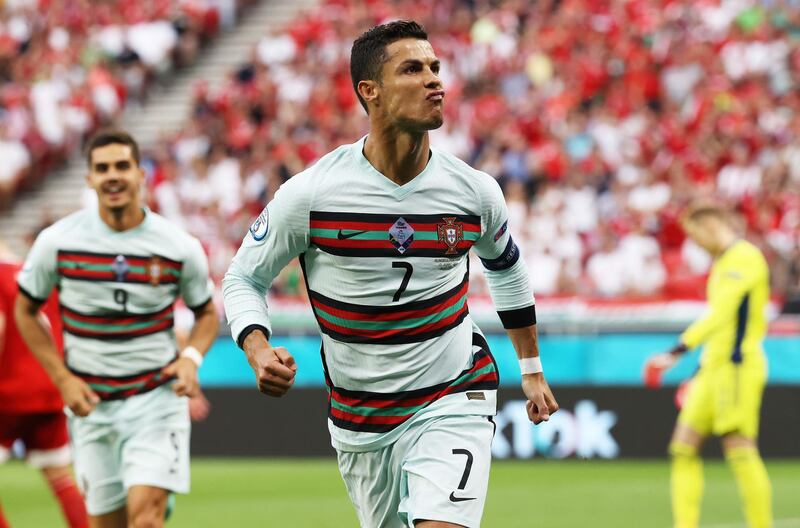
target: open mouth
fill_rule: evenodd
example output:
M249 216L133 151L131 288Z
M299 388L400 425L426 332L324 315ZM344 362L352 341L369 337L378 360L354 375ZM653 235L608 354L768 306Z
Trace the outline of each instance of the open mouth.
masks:
M114 184L116 185L107 185L102 188L103 193L111 197L116 197L120 195L124 192L126 187L124 185L120 185Z

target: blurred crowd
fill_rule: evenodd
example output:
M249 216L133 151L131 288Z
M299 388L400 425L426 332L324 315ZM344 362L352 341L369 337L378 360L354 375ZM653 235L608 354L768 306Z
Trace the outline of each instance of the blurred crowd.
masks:
M237 0L151 0L144 2L133 0L7 0L0 4L0 159L0 209L7 206L19 188L36 183L50 169L73 151L92 130L113 120L127 103L143 101L153 83L170 70L192 61L203 41L212 37L221 25L231 23L237 7Z
M446 125L432 134L433 144L450 151L498 179L508 200L511 230L525 254L537 295L580 295L610 299L700 297L710 257L686 239L677 221L688 201L703 197L725 202L737 211L741 232L766 252L776 294L792 296L800 284L800 89L800 2L796 0L542 0L328 1L297 18L281 32L265 35L247 62L232 70L225 87L212 93L202 83L195 88L193 114L181 132L165 139L147 157L151 206L201 238L209 252L213 276L221 278L248 225L281 184L337 145L354 141L368 130L366 118L354 95L348 69L350 44L365 29L382 21L413 16L425 25L440 60L446 92ZM297 267L289 269L274 287L277 294L303 295ZM472 289L485 291L478 272Z

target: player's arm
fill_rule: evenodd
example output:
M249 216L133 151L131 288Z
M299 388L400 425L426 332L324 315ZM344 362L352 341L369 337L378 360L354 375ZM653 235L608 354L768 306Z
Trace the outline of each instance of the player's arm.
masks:
M520 364L523 391L528 399L526 406L529 418L536 424L548 420L550 415L558 410L558 405L544 376L539 353L536 325L535 302L525 263L517 246L507 228L507 211L502 193L495 182L491 181L491 185L485 189L482 212L483 232L474 247L484 267L488 286L500 319L516 351Z
M736 315L744 297L751 286L753 278L746 263L721 270L708 294L707 307L703 315L689 326L681 335L678 342L668 352L656 355L650 358L645 366L645 384L654 387L660 385L660 373L673 367L683 354L707 341L713 334L726 326L734 323Z
M744 266L738 266L723 270L709 292L709 296L707 300L707 308L703 316L689 326L680 337L680 341L687 350L695 348L706 341L716 332L725 326L734 323L738 309L752 284L752 273Z
M308 248L309 238L308 222L310 206L310 194L308 182L303 173L292 178L282 186L247 233L223 280L223 293L226 315L230 324L232 337L243 350L255 375L259 390L264 394L279 397L286 393L293 384L297 367L291 354L284 347L274 347L270 344L271 330L266 295L271 283L287 263Z
M180 396L196 397L200 389L197 371L201 365L204 358L218 334L219 328L219 321L213 302L209 299L205 304L193 309L195 322L187 340L187 344L179 354L178 360L167 366L164 370L165 375L177 377L172 387L175 393Z
M199 393L198 371L219 330L219 322L212 298L214 289L213 283L209 277L208 262L200 242L193 238L188 248L188 254L184 261L180 283L180 292L184 301L193 312L195 320L185 345L179 353L178 359L166 367L163 371L165 375L174 376L176 380L172 385L173 391L180 396L196 397Z
M50 240L57 240L61 235L49 227L37 237L17 278L19 290L14 307L14 316L20 333L27 346L43 367L61 394L65 404L78 416L85 416L91 412L100 400L96 393L81 379L70 372L57 348L49 326L40 311L41 306L48 297L58 282L56 245Z
M62 357L59 353L49 327L40 312L41 302L22 292L17 296L14 312L16 324L21 335L29 348L60 392L65 404L78 416L87 416L99 402L99 398L85 382L70 372L67 368Z

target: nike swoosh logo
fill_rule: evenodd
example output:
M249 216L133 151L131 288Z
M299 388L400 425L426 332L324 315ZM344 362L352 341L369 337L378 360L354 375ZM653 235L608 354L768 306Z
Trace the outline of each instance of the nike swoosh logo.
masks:
M460 502L465 501L476 500L476 498L474 497L456 497L454 493L455 492L451 492L449 499L452 502Z
M368 231L357 231L345 234L341 229L340 229L337 234L337 239L342 240L348 239L353 237L364 233Z

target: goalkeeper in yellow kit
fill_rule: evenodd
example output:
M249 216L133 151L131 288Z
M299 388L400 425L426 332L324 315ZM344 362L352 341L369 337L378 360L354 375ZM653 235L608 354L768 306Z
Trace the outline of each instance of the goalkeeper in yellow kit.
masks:
M669 448L672 461L671 495L675 528L696 528L699 524L703 485L703 470L699 452L703 442L709 435L720 436L725 457L735 476L748 525L752 528L766 528L772 526L771 485L757 447L760 407L767 375L766 360L762 346L767 327L765 309L769 299L769 271L764 257L757 247L737 237L725 210L712 204L691 207L682 220L687 235L712 255L714 260L707 286L707 312L685 330L677 345L670 352L651 357L647 367L665 370L673 366L682 353L704 344L699 370L690 383L684 404L679 414Z

